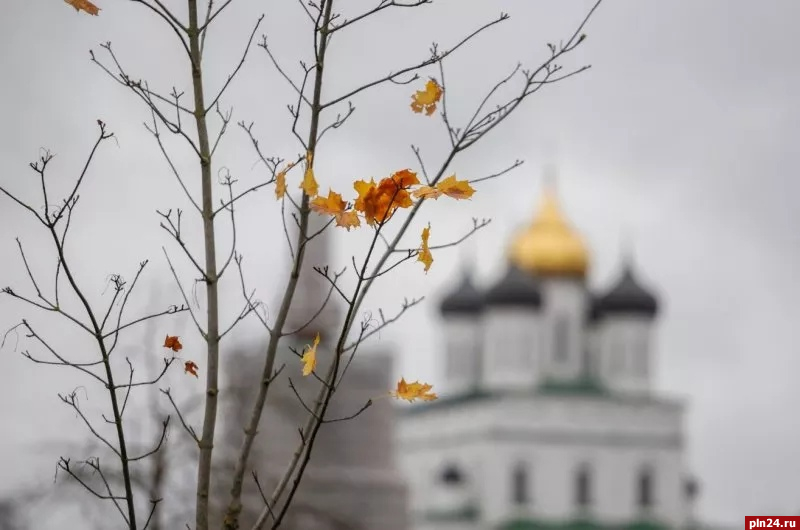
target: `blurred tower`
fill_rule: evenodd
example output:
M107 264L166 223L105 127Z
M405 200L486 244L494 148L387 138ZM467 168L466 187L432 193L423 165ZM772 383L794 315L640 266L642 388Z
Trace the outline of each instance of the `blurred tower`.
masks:
M395 438L395 411L388 399L378 401L352 419L323 424L316 439L309 464L283 527L298 530L407 530L406 482L396 468L393 443ZM330 290L330 284L314 267L322 269L331 263L332 226L322 231L328 219L311 212L309 219L309 235L303 267L285 328L285 332L300 331L282 339L274 366L285 368L272 384L251 459L265 495L269 496L285 471L300 442L298 431L305 425L320 389L321 382L313 376L303 377L298 355L319 331L321 339L317 352L317 374L323 379L333 359L332 350L339 336L343 318L336 291L322 308ZM361 346L332 399L326 415L327 420L352 417L371 399L385 394L391 386L393 356L385 352L370 352ZM234 459L241 444L242 429L251 408L264 360L264 345L251 345L228 353L238 358L229 364L233 370L228 376L230 400L226 417L228 421L225 451ZM250 528L264 505L254 481L246 482L241 528ZM297 234L297 225L289 219L290 233ZM346 365L351 351L342 357L342 366Z
M296 336L306 338L313 338L317 331L326 332L328 336L339 331L342 321L341 308L338 295L334 292L329 301L324 303L331 289L330 282L315 269L323 270L330 265L333 227L325 228L329 218L313 213L309 213L307 235L310 239L306 241L303 265L287 319L285 330L290 332L303 328ZM286 221L290 231L294 256L298 253L295 243L299 229L293 218ZM288 265L290 269L293 258L290 255ZM276 299L275 303L276 310L281 299Z

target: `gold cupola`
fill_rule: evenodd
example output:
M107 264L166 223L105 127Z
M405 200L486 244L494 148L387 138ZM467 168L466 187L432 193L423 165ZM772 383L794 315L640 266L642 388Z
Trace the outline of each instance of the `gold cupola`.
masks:
M512 241L509 250L509 259L512 264L520 269L538 276L553 276L585 278L589 267L589 259L588 250L579 234L573 229L561 210L551 177L544 188L537 212L531 224L520 231Z

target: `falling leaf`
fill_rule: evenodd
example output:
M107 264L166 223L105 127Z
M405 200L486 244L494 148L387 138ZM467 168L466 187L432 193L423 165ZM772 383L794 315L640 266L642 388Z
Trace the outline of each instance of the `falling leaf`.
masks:
M418 381L407 383L403 377L397 384L397 389L390 394L397 399L403 399L412 402L417 399L424 401L433 401L438 397L435 393L431 392L432 385L418 382Z
M319 333L317 333L313 343L313 345L308 346L308 348L303 355L301 360L303 364L302 372L303 376L307 376L311 374L314 370L316 366L316 350L318 345L320 341L320 337Z
M347 228L348 232L351 228L360 226L360 221L356 212L351 210L346 210L347 204L341 197L341 195L329 189L328 197L318 196L311 201L310 208L317 213L331 215L335 217L336 225Z
M100 10L100 8L95 5L87 0L65 0L65 2L73 7L78 11L84 10L87 14L97 16Z
M425 185L426 186L421 186L411 193L415 198L427 199L438 199L438 197L442 195L442 191L438 190L437 188Z
M462 180L457 180L455 175L452 175L444 179L437 184L436 188L444 194L456 199L469 199L474 194L475 190L470 185L468 181Z
M352 210L348 210L339 215L336 216L336 225L342 227L346 228L348 231L352 228L356 228L360 226L360 220L356 212Z
M436 105L440 100L443 93L443 89L434 79L430 79L426 84L424 90L417 91L412 97L411 109L416 113L421 113L424 111L426 115L430 116L436 111Z
M184 367L185 373L187 373L193 375L196 377L199 377L197 371L198 367L199 368L197 364L192 361L187 361L184 363Z
M179 336L171 336L167 335L164 343L163 347L171 349L175 352L180 351L183 347L179 340Z
M434 260L429 248L428 243L429 238L430 234L430 223L428 226L422 230L421 239L422 242L420 250L419 248L418 261L422 262L425 266L425 272L427 273L431 266Z
M277 199L282 199L287 191L286 180L286 176L289 170L294 167L295 163L291 163L276 175L276 179L275 192Z
M316 197L318 192L318 187L313 170L313 153L309 151L306 157L306 168L303 180L300 187L309 197Z

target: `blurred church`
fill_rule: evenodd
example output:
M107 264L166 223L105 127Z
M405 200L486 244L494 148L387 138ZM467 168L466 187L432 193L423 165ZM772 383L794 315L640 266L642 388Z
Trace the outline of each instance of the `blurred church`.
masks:
M553 181L544 186L533 220L510 242L505 273L487 289L480 289L468 269L441 301L444 379L434 382L440 400L399 409L388 400L379 400L354 420L324 425L285 528L296 530L389 530L678 529L694 528L693 504L698 490L685 461L684 402L656 393L652 386L655 351L653 342L659 304L629 255L622 257L617 281L598 293L589 287L590 255L586 245L568 221L559 203ZM335 266L331 259L331 229L309 241L304 268L287 328L300 331L286 339L275 367L286 366L272 388L261 430L268 434L257 442L251 459L267 496L286 467L308 413L287 382L289 377L306 404L312 404L320 382L300 375L300 362L290 347L299 352L321 331L318 371L323 374L331 356L324 337L336 337L343 318L335 296L325 305L330 285L313 267ZM368 351L368 342L354 359L333 401L328 418L347 417L394 385L391 352ZM226 414L228 454L234 455L241 442L241 429L254 397L243 390L259 378L264 355L262 348L235 353L240 359L228 381L236 395ZM257 508L243 515L242 528L250 527L264 505L252 480L248 482L244 505ZM316 233L328 219L311 213L309 233Z
M684 403L653 391L654 335L659 306L655 293L644 283L630 254L622 257L616 282L597 293L589 287L590 252L561 209L552 177L544 187L533 219L510 242L504 275L486 289L479 289L469 270L464 271L459 283L441 300L444 376L439 401L408 409L401 417L398 434L402 465L409 482L411 516L414 530L525 530L558 528L651 529L681 529L694 527L693 503L698 488L685 462Z

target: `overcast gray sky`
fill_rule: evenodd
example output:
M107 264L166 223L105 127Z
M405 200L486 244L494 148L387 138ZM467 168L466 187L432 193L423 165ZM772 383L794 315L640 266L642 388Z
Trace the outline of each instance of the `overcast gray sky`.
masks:
M661 293L664 304L658 335L658 389L688 399L688 458L703 485L701 512L708 519L738 525L746 514L792 514L800 512L796 478L800 473L800 423L791 405L800 400L798 342L800 241L796 203L800 185L793 174L800 135L800 70L795 33L800 4L791 0L605 1L587 28L588 42L562 62L566 68L592 63L589 72L545 89L453 166L460 177L478 178L521 158L527 163L502 179L481 184L472 202L437 201L416 220L413 234L430 220L433 243L448 241L468 228L472 216L494 220L461 251L438 252L427 276L416 263L400 269L369 298L369 308L393 311L404 296L429 295L428 302L381 336L381 342L399 347L398 374L437 382L439 371L436 300L466 254L477 256L480 275L488 282L503 269L503 251L512 231L534 213L543 162L557 159L560 191L566 210L592 246L592 285L606 286L617 270L621 232L631 233L640 274ZM187 70L172 35L132 2L99 0L100 17L89 17L56 0L8 3L0 20L0 117L0 184L34 199L38 184L27 165L44 145L59 155L52 164L52 187L66 190L94 140L97 117L107 122L120 141L103 146L84 191L70 249L90 293L99 298L109 273L131 274L141 259L152 259L151 276L169 285L161 245L177 257L153 210L187 206L143 123L149 117L142 104L89 61L87 50L109 39L128 72L167 93L173 84L188 92ZM462 123L487 89L518 62L535 67L546 55L545 43L567 37L592 2L439 0L431 7L396 11L343 34L333 45L327 94L333 95L426 56L431 40L443 46L505 10L513 18L454 57L446 72L452 119ZM408 112L409 86L386 86L355 100L357 111L347 126L328 135L317 157L319 184L345 190L351 180L418 166L408 145L417 143L431 168L441 161L447 141L441 122ZM60 450L30 445L56 436L80 439L83 428L54 396L85 382L62 371L35 366L18 356L11 338L0 356L0 421L8 427L0 441L0 489L12 491L19 482L48 481ZM309 56L309 34L295 2L237 0L208 40L207 63L214 91L235 63L257 14L267 13L262 29L290 73L297 75L296 61ZM243 72L223 102L234 107L234 119L253 120L264 150L290 159L297 152L285 108L292 95L258 47L253 49ZM285 249L276 222L278 211L270 189L242 204L241 239L249 276L266 301L281 272ZM37 261L37 272L51 270L45 235L8 200L0 199L0 284L29 289L13 238L19 235ZM244 135L234 127L217 159L247 185L264 176ZM77 349L77 333L6 298L0 298L0 328L5 330L25 315ZM339 232L338 266L346 265L357 236ZM201 347L186 328L186 352ZM359 0L349 13L371 5ZM185 151L181 167L193 167Z

